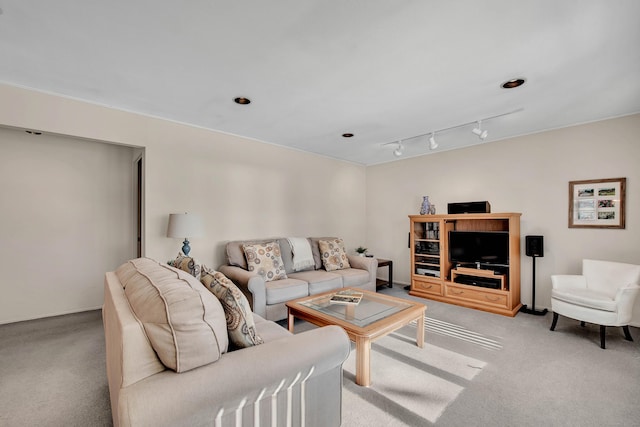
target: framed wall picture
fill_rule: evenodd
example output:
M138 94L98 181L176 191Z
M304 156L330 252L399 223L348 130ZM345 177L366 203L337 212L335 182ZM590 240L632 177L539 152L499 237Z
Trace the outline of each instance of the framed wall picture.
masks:
M625 200L626 178L605 179L574 181L569 181L569 228L625 228Z

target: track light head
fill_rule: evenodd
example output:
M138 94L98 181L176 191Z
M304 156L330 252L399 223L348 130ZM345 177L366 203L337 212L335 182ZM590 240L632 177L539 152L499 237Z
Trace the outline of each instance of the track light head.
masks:
M430 150L434 150L439 147L435 139L435 133L432 133L429 139L429 144Z
M472 130L472 134L473 133L478 136L480 140L484 140L486 139L488 135L488 131L486 130L482 130L481 127L481 121L478 121L477 123L477 127Z
M398 144L398 147L393 151L394 156L398 157L402 156L404 148L401 142L400 141L396 144Z

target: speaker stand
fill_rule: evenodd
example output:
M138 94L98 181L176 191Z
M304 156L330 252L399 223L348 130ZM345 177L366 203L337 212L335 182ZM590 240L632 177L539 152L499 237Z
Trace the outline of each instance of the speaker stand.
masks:
M521 312L529 314L541 316L545 315L548 311L546 308L540 311L535 309L535 269L536 271L535 264L536 257L534 254L533 259L533 263L532 268L533 272L532 277L532 305L531 309L527 308L527 305L523 305L523 306L520 310Z

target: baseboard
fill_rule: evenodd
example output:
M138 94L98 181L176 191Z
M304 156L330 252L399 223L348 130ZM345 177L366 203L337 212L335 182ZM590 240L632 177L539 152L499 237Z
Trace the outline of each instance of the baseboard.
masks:
M395 287L396 285L401 286L406 286L411 284L406 282L393 280L393 286Z
M96 307L91 307L76 309L60 312L56 312L35 316L29 317L25 317L21 318L21 317L10 319L0 320L0 325L40 319L65 315L89 311L97 310L102 308L102 306L98 306Z

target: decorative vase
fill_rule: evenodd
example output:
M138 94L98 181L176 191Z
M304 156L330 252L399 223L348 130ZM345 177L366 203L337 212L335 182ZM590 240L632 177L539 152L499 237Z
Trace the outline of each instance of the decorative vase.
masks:
M429 201L429 196L423 196L423 199L421 207L420 212L421 215L425 215L430 213L430 207L431 205Z
M436 205L434 204L430 204L429 213L429 214L434 215L436 214Z

